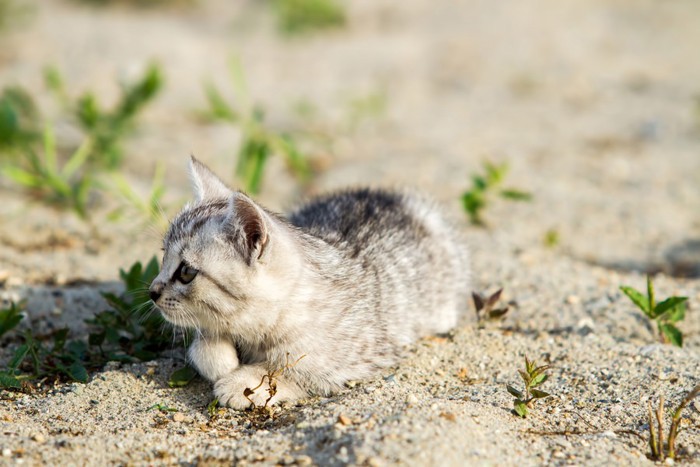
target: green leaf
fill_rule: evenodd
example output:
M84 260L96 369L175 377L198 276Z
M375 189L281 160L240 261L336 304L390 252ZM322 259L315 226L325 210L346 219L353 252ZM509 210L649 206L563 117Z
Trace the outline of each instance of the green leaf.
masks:
M197 375L196 370L188 366L186 366L177 370L176 370L171 374L169 379L168 384L171 388L183 387L189 384Z
M500 196L506 199L517 201L532 201L532 196L530 193L518 190L512 189L505 189L500 192Z
M679 304L675 307L668 311L663 315L661 316L661 320L667 322L671 323L675 323L681 321L685 318L686 307L685 302Z
M22 312L23 304L21 303L19 304L11 303L9 308L0 311L0 336L13 329L20 323L23 318Z
M208 404L207 409L207 413L208 413L210 417L212 417L216 414L219 401L218 398L215 398Z
M88 381L89 377L88 373L86 369L83 365L78 362L73 362L67 369L67 375L74 380L80 382L85 383Z
M523 393L520 391L514 388L513 386L507 385L507 390L510 394L519 399L523 399L524 397Z
M523 401L519 399L514 401L514 410L517 415L523 418L525 418L528 414L528 410L526 405Z
M547 381L548 377L548 375L544 374L538 374L531 378L532 379L529 385L531 387L535 387L540 385Z
M681 331L678 328L671 324L659 324L659 328L660 332L664 335L669 342L681 348L683 344L683 339Z
M666 312L687 301L687 297L670 297L656 305L653 311L653 318L655 318L662 315Z
M8 389L10 388L17 389L21 389L21 382L12 374L4 371L0 371L0 387Z
M647 316L651 317L651 312L648 298L642 295L640 292L633 288L628 286L620 286L620 290L631 299L634 304L644 312Z
M8 364L8 368L13 370L18 368L19 366L24 360L30 350L30 346L26 343L19 346L15 351L13 357Z
M544 391L543 391L536 389L531 389L530 394L536 399L544 398L550 396L550 394Z
M649 306L648 304L648 311L652 311L655 309L656 305L654 286L650 275L647 275L647 293Z
M529 374L525 371L521 370L518 370L518 372L525 383L525 384L529 385L531 378Z

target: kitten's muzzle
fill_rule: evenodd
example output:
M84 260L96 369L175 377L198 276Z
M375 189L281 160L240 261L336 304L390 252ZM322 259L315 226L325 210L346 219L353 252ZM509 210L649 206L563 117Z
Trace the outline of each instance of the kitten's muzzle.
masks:
M152 283L149 289L149 295L151 299L153 302L157 302L158 300L161 296L165 286L165 284L161 282L156 282Z

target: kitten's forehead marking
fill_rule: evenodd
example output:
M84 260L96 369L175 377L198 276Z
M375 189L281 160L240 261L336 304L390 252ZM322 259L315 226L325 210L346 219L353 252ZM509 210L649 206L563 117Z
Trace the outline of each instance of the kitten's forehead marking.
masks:
M187 207L183 212L181 212L173 222L164 239L164 246L167 250L168 245L190 238L206 224L210 221L216 218L220 218L225 215L228 208L229 202L226 198L210 202Z

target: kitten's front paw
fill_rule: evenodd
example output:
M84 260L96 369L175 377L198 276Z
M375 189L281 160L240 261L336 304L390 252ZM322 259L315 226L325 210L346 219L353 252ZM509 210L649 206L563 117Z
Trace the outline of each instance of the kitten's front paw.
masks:
M251 401L255 407L263 407L270 396L268 377L264 378L262 385L260 384L267 371L262 367L254 365L241 366L230 374L219 379L214 385L214 394L218 399L220 404L237 409L245 409L251 406ZM275 379L274 383L276 391L274 395L266 405L272 405L287 400L294 400L304 396L304 392L291 382L281 379Z
M201 375L208 380L213 382L232 372L238 367L239 363L237 353L232 342L221 339L200 337L195 339L188 350L188 355L189 359Z

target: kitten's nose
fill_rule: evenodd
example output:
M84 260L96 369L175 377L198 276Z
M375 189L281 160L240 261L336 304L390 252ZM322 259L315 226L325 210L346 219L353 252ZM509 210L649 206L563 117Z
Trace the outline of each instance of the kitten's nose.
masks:
M152 301L155 302L161 297L164 288L164 284L161 282L153 282L149 290L149 295Z

